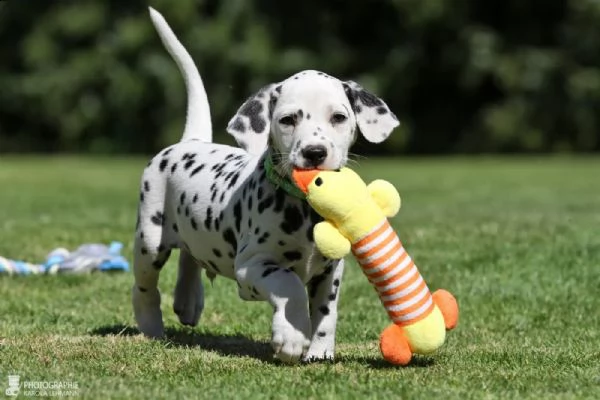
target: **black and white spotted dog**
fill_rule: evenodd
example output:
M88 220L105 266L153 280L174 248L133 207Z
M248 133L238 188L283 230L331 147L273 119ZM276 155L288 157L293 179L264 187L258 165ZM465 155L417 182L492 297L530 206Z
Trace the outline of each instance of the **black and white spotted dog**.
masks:
M143 173L134 254L135 283L132 289L133 308L139 329L151 338L163 336L163 325L157 284L160 271L173 248L180 248L178 276L174 294L174 310L182 324L196 326L203 308L202 268L210 279L220 275L236 280L241 299L267 301L273 306L272 343L276 357L283 361L333 359L338 300L344 260L329 260L320 255L313 244L312 228L319 219L302 199L289 194L282 183L288 182L292 168L338 169L347 162L349 148L355 139L357 127L370 142L382 142L399 123L382 100L367 92L354 82L344 82L320 72L303 71L281 82L268 85L246 101L226 127L242 148L213 144L209 106L201 78L190 56L158 12L150 8L151 18L165 46L177 63L185 79L188 95L187 121L181 142L165 149L153 158ZM270 156L274 174L266 174L265 161Z

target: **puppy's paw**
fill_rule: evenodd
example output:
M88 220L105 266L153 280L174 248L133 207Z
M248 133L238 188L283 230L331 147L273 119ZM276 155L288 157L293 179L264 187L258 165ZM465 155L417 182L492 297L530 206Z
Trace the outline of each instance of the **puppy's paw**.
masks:
M300 323L294 325L287 321L282 313L275 313L273 321L273 328L271 344L274 350L276 358L286 363L297 363L306 352L309 347L310 343L307 332L308 332L309 324L308 318Z
M316 341L318 340L313 340L307 352L304 356L302 360L304 362L313 362L330 361L334 361L334 347L333 340L327 340L325 339Z
M160 294L157 289L149 289L145 292L139 291L141 290L136 285L132 289L132 298L135 318L139 329L145 336L152 338L161 338L164 334L164 328L160 306Z
M193 284L194 285L183 285L178 282L175 288L174 295L173 310L178 316L180 322L184 325L192 326L192 327L197 325L204 307L204 295L201 281Z

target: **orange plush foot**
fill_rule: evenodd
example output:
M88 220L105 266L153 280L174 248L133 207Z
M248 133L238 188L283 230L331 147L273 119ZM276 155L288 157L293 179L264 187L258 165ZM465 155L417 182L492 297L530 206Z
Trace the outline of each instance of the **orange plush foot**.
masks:
M410 361L412 357L412 352L408 343L403 333L402 328L394 324L392 324L383 331L380 337L380 349L384 359L393 364L398 365L407 365Z
M435 292L432 295L434 301L440 310L444 318L446 329L449 330L453 329L457 326L458 322L459 314L458 305L456 299L450 292L440 289Z

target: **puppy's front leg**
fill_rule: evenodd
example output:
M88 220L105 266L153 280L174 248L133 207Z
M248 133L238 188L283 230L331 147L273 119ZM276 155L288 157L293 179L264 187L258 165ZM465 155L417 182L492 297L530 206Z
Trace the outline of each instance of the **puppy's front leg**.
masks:
M334 356L337 318L337 307L339 299L341 282L344 268L344 260L342 259L332 263L322 274L316 276L309 282L308 287L312 329L312 337L310 347L303 360L307 362L323 360L333 360Z
M280 267L263 255L257 255L246 261L240 263L236 258L235 267L236 278L240 286L240 295L243 299L242 293L254 293L271 304L274 310L272 326L272 336L271 343L277 358L284 362L290 363L297 362L307 350L309 345L310 323L308 308L308 301L306 291L302 282L296 274Z

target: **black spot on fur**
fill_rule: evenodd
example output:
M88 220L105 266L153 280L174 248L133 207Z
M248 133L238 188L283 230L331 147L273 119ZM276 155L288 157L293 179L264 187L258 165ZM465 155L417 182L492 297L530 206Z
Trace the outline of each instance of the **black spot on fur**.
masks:
M302 253L299 251L287 251L283 253L283 254L286 259L290 261L294 261L301 260L302 258Z
M236 171L232 178L230 182L229 181L228 189L231 189L236 183L240 175L241 174L237 171Z
M319 307L319 311L323 314L325 315L329 315L330 311L328 306L324 305L323 305Z
M258 133L262 132L266 127L266 122L264 118L260 115L263 111L263 107L262 103L256 100L249 100L240 108L239 112L240 114L248 117L250 121L250 125L253 131Z
M384 106L382 100L367 91L361 90L357 92L357 97L361 100L362 104L368 107Z
M174 223L172 226L172 227L174 231L175 232L177 233L178 232L178 228L177 224Z
M259 295L259 293L255 287L253 285L251 291L252 289L252 291L255 295Z
M184 169L187 170L196 162L195 159L191 159L187 161L186 162L184 165Z
M167 166L168 164L168 159L162 159L159 165L159 169L162 173Z
M222 192L222 193L219 200L220 203L223 203L226 192Z
M161 156L163 156L163 157L168 155L172 150L172 147L168 148L164 151L162 152Z
M237 250L237 241L234 233L232 229L228 228L224 231L223 235L223 239L232 246L234 252L238 251Z
M198 230L198 226L196 220L192 217L190 220L191 225L194 230Z
M140 192L140 202L142 202L143 204L144 200L144 192Z
M171 173L174 173L177 167L177 163L176 162L172 164L171 169Z
M231 129L236 130L234 131L242 132L242 133L246 131L246 128L241 118L238 115L231 125Z
M193 198L192 202L195 203L198 201L198 194L196 193Z
M162 226L164 223L164 215L162 212L158 211L151 217L151 222L156 225Z
M211 229L212 217L212 209L211 207L207 207L206 216L204 223L205 226L207 230L209 230Z
M150 186L148 181L144 181L143 185L144 189L144 191L148 192L150 190Z
M340 283L340 280L339 279L335 279L333 282L333 285L337 287L339 287Z
M192 171L190 174L190 178L192 177L199 172L205 167L205 164L201 164L194 169Z
M328 297L329 300L332 301L336 299L336 295L335 293L331 293Z
M326 332L319 331L318 333L317 331L317 335L320 337L324 337L326 336Z
M180 204L184 205L183 204L185 200L186 194L185 192L184 192L182 192L180 196Z
M257 196L258 200L262 200L262 199L264 192L263 187L259 187L257 192Z
M190 212L189 207L190 206L186 206L185 211L185 216L188 217L189 217Z
M234 213L236 231L239 233L240 231L241 225L242 213L241 200L238 200L234 206L233 214Z
M211 192L211 202L215 202L214 201L216 197L218 192L217 187L215 182L214 181L210 188Z
M287 234L291 234L299 230L303 224L303 219L302 215L300 211L296 206L292 205L288 205L284 211L284 219L280 226L283 232Z
M275 205L274 210L277 214L278 213L282 211L285 204L286 193L283 189L279 188L278 188L275 193Z
M307 113L306 119L309 120L311 119L311 114L309 113Z
M378 106L376 110L378 114L382 115L387 113L388 112L386 108L382 106Z
M304 115L303 110L301 109L300 108L297 112L297 114L301 119Z
M267 232L265 232L258 240L257 242L260 244L262 244L266 242L270 236L271 235Z
M141 292L147 292L147 289L140 286L138 286L138 290Z
M144 247L143 246L140 250L140 251L142 255L146 255L148 252L148 250Z
M284 241L280 240L279 239L278 243L280 246L284 246L286 243Z
M273 203L274 201L274 197L271 195L269 196L258 204L258 210L259 214L262 214L263 213L265 209L269 208Z
M248 210L251 210L253 206L253 197L251 196L248 197L247 206Z
M215 256L219 258L223 257L222 256L222 255L221 251L215 248L212 249L212 250Z

